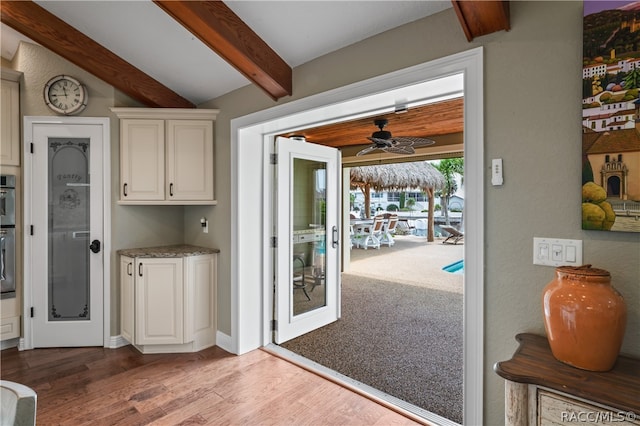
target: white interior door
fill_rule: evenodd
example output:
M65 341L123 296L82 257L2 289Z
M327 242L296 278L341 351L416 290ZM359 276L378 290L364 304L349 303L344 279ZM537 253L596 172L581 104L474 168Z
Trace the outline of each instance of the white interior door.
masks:
M32 315L31 328L33 347L102 346L104 341L103 258L103 172L103 125L35 122L25 122L25 135L31 135L32 153L26 153L30 174L26 196L29 208L25 209L27 226L25 251L26 267L30 278Z
M281 343L336 321L340 315L339 221L340 203L340 151L334 148L279 137L276 142L277 161L276 172L277 187L276 194L276 232L277 240L275 276L275 343Z

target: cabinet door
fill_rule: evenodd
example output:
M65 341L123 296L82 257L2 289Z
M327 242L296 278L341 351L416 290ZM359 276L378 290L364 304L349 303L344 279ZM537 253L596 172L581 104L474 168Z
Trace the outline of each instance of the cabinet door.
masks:
M20 130L19 107L19 86L18 82L6 80L1 80L1 93L0 98L1 104L0 111L1 115L0 124L0 164L5 165L16 166L20 166Z
M213 187L213 122L206 120L167 120L167 189L167 200L214 200Z
M185 278L185 342L193 341L197 334L201 340L207 340L211 343L215 342L215 335L217 330L215 309L216 303L216 255L191 256L184 258Z
M184 335L183 306L183 264L181 258L142 258L136 260L136 296L135 335L137 344L182 344Z
M135 343L135 335L134 331L135 319L135 296L134 263L134 259L126 256L121 256L120 258L121 312L121 336L131 343Z
M153 200L165 200L165 148L164 144L165 136L164 120L130 119L124 119L120 121L121 129L121 176L120 199L124 201Z

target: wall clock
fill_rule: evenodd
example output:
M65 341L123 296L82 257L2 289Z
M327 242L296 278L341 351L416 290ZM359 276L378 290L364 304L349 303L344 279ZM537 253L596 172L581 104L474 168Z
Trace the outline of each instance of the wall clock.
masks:
M71 115L79 113L86 107L88 98L86 88L76 79L67 75L58 75L48 81L44 88L44 100L47 106L56 113L67 115Z

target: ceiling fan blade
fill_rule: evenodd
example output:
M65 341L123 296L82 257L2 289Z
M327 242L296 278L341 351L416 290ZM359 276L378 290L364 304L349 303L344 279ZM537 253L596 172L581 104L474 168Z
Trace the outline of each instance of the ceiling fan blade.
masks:
M356 156L361 156L378 149L378 146L374 145L372 145L365 148L363 149L356 154Z
M415 147L422 147L431 145L435 144L435 141L426 138L412 137L395 137L391 138L398 143L402 143L402 145L407 145Z
M391 147L409 147L413 146L413 142L412 141L405 138L400 137L398 138L392 138L390 139L391 143Z
M392 147L383 148L379 148L382 150L389 153L399 154L403 154L407 155L415 153L415 150L410 146L390 146Z

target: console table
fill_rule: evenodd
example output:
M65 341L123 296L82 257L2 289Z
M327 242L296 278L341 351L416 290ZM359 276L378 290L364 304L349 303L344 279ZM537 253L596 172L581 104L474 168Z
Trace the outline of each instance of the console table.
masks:
M640 360L620 355L613 369L607 372L592 372L573 367L556 360L551 351L546 337L525 333L515 336L520 345L510 360L499 362L494 365L494 371L505 379L505 425L521 426L536 425L588 424L617 425L640 425Z

